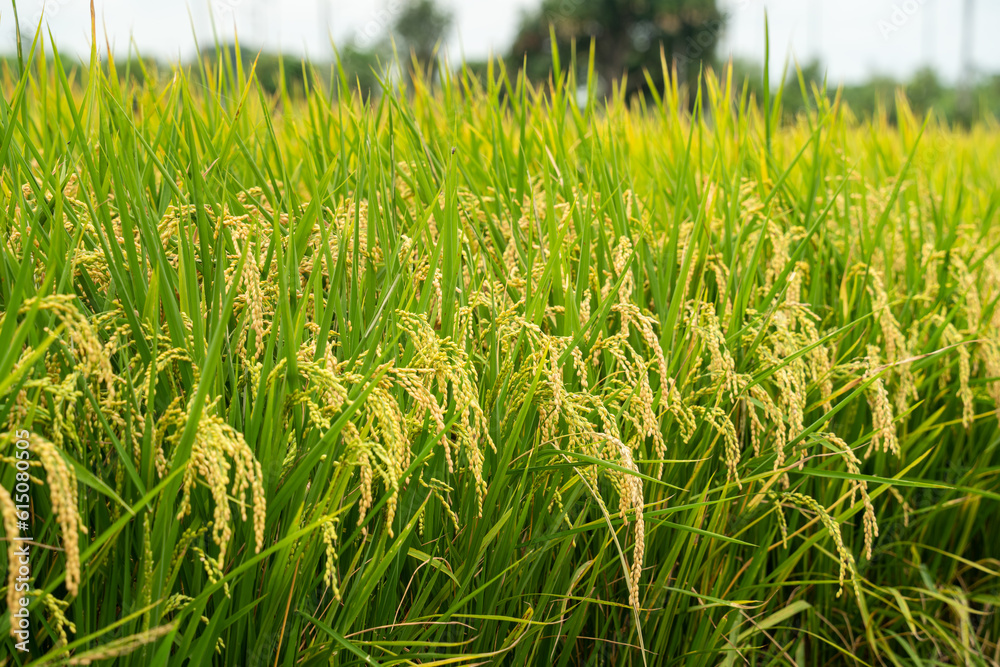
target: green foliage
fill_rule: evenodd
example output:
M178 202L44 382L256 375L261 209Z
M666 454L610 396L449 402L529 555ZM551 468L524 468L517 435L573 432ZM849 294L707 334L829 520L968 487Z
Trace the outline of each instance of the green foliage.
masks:
M394 23L393 32L399 37L404 53L412 53L418 62L425 64L431 62L435 55L438 45L445 37L453 22L453 17L450 11L443 9L433 0L408 0Z
M713 62L716 44L724 26L723 16L714 0L654 0L639 2L631 0L544 0L538 10L525 14L510 53L510 68L520 67L527 57L526 70L532 81L543 81L549 77L554 35L560 60L568 62L575 47L584 52L593 47L596 72L605 91L610 92L612 84L625 78L624 87L629 94L646 90L649 85L662 90L665 79L661 57L672 67L675 63L682 81L692 84L696 81L702 66ZM585 70L579 74L585 79Z
M682 87L653 88L630 109L621 96L599 105L596 78L577 80L575 60L544 89L494 63L474 79L443 73L433 91L421 77L366 103L356 93L335 99L319 75L307 69L302 99L263 90L254 67L238 53L140 82L122 80L113 60L78 79L38 54L25 52L26 73L4 72L0 105L0 489L15 484L14 430L32 433L32 589L31 664L200 665L472 665L992 664L1000 648L1000 548L992 522L1000 506L1000 371L999 134L987 124L962 132L920 121L900 97L894 126L881 116L862 122L821 92L804 113L783 123L780 92L752 106L730 79L709 74L691 101ZM23 664L2 614L0 664ZM331 86L345 92L349 73L338 67Z
M311 65L277 53L265 52L256 52L240 49L233 45L223 45L218 48L204 49L196 59L216 73L224 68L235 68L237 56L240 60L239 65L243 70L254 66L257 80L264 91L269 95L275 95L284 91L297 97L303 97L308 80L314 76ZM344 59L345 64L360 77L364 77L365 71L369 69L369 63L362 59L354 59L354 51L346 51ZM370 79L364 78L360 81L368 83Z
M996 118L1000 103L1000 76L996 75L980 78L974 82L967 94L968 101L964 108L961 103L963 92L960 88L941 81L931 68L920 68L908 81L900 81L884 75L875 75L863 83L827 88L822 63L812 60L786 77L782 108L786 117L793 117L805 111L812 103L813 95L822 90L830 100L837 96L858 116L865 119L884 114L890 123L897 123L895 96L901 91L907 99L909 108L920 117L932 113L935 117L956 125L968 127L971 123L988 122ZM748 90L759 100L763 100L763 85L757 64L744 61L735 61L733 65L735 80L747 82ZM805 89L800 85L799 74Z

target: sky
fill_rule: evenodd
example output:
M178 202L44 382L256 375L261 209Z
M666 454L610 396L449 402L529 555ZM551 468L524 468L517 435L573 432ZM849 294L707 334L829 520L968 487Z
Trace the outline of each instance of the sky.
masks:
M720 6L730 17L725 33L720 36L720 54L762 62L764 47L764 13L766 8L770 27L773 74L779 75L786 57L803 63L818 57L833 82L854 83L878 73L904 79L922 66L932 65L945 80L956 81L962 73L961 7L964 0L720 0ZM196 38L203 46L211 43L210 6L220 35L232 35L234 26L244 44L258 44L317 59L330 56L330 33L339 44L352 39L363 45L383 36L398 12L403 0L95 0L99 34L105 33L116 54L124 53L133 39L141 54L169 60L187 59L196 51ZM537 6L541 0L438 0L455 11L456 27L446 44L451 59L478 58L505 51L515 35L521 14ZM22 0L17 4L20 20L36 26L44 1L46 19L62 51L84 57L90 50L89 0ZM1000 40L994 35L1000 24L1000 0L974 0L970 61L976 73L1000 73ZM11 51L14 33L11 0L0 0L0 50Z

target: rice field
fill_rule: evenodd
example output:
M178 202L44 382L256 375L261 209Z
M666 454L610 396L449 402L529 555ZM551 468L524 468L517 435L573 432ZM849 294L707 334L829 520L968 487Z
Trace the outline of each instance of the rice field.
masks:
M5 70L0 118L0 502L4 531L0 665L764 665L1000 665L1000 195L1000 132L994 123L956 130L914 115L897 99L898 123L857 118L832 95L815 95L808 115L784 117L779 93L754 101L726 74L705 73L702 90L660 89L643 101L600 95L584 61L558 64L550 85L535 88L497 62L482 80L466 72L396 84L373 101L350 95L346 74L311 81L304 95L262 93L251 69L226 58L131 81L106 57L70 73L40 37L24 55L23 72ZM30 545L30 576L16 567L22 545ZM17 633L22 606L30 620L26 645ZM29 486L30 510L19 508L19 483Z

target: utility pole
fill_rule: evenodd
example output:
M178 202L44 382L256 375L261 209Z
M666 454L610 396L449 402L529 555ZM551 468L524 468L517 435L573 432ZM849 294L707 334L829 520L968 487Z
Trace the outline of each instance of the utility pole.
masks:
M961 51L961 70L958 91L958 109L960 116L971 122L972 103L973 63L972 64L973 20L974 9L973 0L963 0Z
M267 38L266 3L262 0L254 0L252 4L252 8L251 12L253 28L252 29L253 37L257 43L256 48L263 49Z
M821 58L822 34L822 0L811 0L809 4L808 33L811 44L812 58L814 62L819 62Z
M324 54L329 56L332 60L333 54L331 30L331 13L330 0L316 0L318 4L318 15L320 34L319 53L321 58Z
M924 6L921 17L923 30L922 49L923 52L922 57L925 66L933 69L934 65L934 48L935 38L934 29L936 25L934 14L935 3L929 3Z
M962 40L961 44L962 52L962 76L967 79L971 79L972 75L973 16L974 12L973 0L964 0L963 4L962 31Z

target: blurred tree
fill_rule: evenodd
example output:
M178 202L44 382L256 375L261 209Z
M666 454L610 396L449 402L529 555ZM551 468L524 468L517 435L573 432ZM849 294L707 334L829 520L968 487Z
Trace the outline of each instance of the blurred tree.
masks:
M905 92L912 109L918 116L922 116L929 112L933 107L937 107L937 113L952 117L954 108L954 101L946 99L946 90L940 81L935 71L929 67L924 67L916 72L913 77L906 85Z
M394 23L393 30L398 39L398 44L401 48L400 59L407 58L412 52L420 66L428 69L428 74L433 74L433 62L438 44L444 40L453 23L453 16L451 12L438 6L434 0L409 0L402 8ZM404 66L408 71L408 61Z
M829 84L824 92L830 100L837 95L853 114L863 119L884 113L886 119L893 124L897 121L896 95L899 90L905 94L911 109L919 119L932 112L937 119L956 125L967 125L971 122L995 122L1000 111L1000 75L981 78L973 82L967 94L970 98L969 111L964 111L960 105L961 86L948 86L933 69L926 67L916 71L908 80L899 80L890 76L876 74L859 83L843 85ZM781 108L786 119L792 119L809 107L816 108L815 93L823 90L824 72L820 62L812 61L802 68L802 76L806 83L808 94L806 98L802 96L796 71L786 73ZM734 80L738 82L746 81L758 104L761 100L763 87L759 76L760 66L746 61L737 61L734 65Z
M239 56L243 69L248 72L256 60L255 75L263 90L271 96L282 91L282 85L288 94L299 95L305 90L305 80L311 77L310 65L296 59L283 56L279 53L239 49ZM219 44L212 47L202 49L198 57L214 68L219 67L228 61L228 67L234 67L236 63L237 50L233 44ZM136 67L133 63L131 75L135 75ZM124 63L118 67L124 73Z
M377 47L371 48L364 48L352 42L336 50L339 65L343 70L349 86L359 92L363 98L373 98L381 94L381 85L378 77L387 77L387 68L385 64L389 60L386 51Z
M551 61L550 24L554 29L561 60L567 62L571 43L576 40L582 63L593 39L595 52L595 69L606 91L612 82L627 74L627 93L643 92L647 85L642 70L648 71L654 84L659 88L664 84L659 52L662 45L668 65L676 61L681 81L695 82L702 61L711 62L725 21L714 0L543 0L540 10L525 15L511 51L512 63L518 67L527 56L526 75L536 80L548 77Z
M758 63L752 60L744 58L734 58L728 64L732 69L732 78L737 90L741 90L744 84L747 86L748 94L758 101L763 99L763 85L762 66Z
M796 64L795 68L790 67L785 76L782 104L786 114L791 110L800 111L808 106L815 108L814 94L816 89L823 90L825 71L820 62L814 59L802 65ZM758 93L757 100L762 101L763 97ZM803 90L801 83L805 83L805 90ZM801 73L802 82L798 79Z

